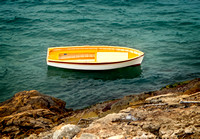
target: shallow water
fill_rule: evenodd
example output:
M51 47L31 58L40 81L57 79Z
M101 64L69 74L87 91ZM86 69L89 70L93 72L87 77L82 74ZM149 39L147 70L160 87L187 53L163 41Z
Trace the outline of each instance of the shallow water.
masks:
M168 84L200 77L200 1L196 0L191 1L179 0L116 0L111 1L107 0L50 0L46 1L20 0L16 1L9 0L5 1L0 1L0 102L9 98L19 91L35 89L45 94L59 98L67 102L67 107L76 109L85 107L95 103L117 98L127 95L148 91L155 90ZM144 61L141 66L108 71L77 71L48 67L46 64L46 52L48 47L57 46L72 46L75 45L109 45L129 47L139 49L145 53Z

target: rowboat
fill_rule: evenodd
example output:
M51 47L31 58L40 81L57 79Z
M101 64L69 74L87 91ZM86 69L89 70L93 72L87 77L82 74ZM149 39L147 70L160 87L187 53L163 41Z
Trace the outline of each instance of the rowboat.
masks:
M55 67L70 69L83 70L108 70L126 67L131 66L136 66L141 64L144 56L144 53L138 50L130 48L125 47L109 46L68 46L66 47L54 47L48 48L47 55L47 65Z

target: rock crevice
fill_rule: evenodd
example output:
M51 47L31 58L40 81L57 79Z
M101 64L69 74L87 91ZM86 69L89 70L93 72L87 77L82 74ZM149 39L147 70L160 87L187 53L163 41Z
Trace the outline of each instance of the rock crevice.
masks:
M178 83L174 85L167 86L161 90L134 95L126 96L120 99L108 101L94 105L88 108L74 111L65 108L66 103L63 101L40 93L34 90L20 92L14 95L14 97L0 104L0 138L6 137L10 138L45 139L61 138L86 139L116 139L157 138L200 138L200 102L200 78L182 83Z

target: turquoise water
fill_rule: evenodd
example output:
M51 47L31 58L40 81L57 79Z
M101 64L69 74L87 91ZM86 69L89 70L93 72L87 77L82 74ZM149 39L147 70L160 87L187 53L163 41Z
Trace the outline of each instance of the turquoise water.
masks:
M19 91L35 89L45 94L59 98L67 102L66 107L77 109L85 107L95 103L117 98L127 95L139 93L158 89L168 84L200 77L200 0L194 0L192 1L184 0L89 0L21 0L15 1L11 0L4 1L0 0L0 102L9 98ZM46 64L46 52L48 47L57 46L71 46L73 45L109 45L129 47L139 49L145 53L144 61L141 66L120 69L109 71L77 71L48 67Z

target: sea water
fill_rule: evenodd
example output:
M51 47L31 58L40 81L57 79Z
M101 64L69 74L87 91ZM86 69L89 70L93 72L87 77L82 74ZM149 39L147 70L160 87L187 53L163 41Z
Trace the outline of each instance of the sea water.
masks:
M5 0L0 0L0 102L4 101L12 97L16 93L20 91L33 89L45 94L64 100L67 103L66 108L80 109L99 102L119 98L124 96L158 89L168 84L200 77L200 0L100 0ZM61 46L75 46L78 45L107 45L128 47L139 49L145 53L144 61L141 66L135 67L131 67L108 71L78 71L48 67L46 64L46 52L48 47Z

